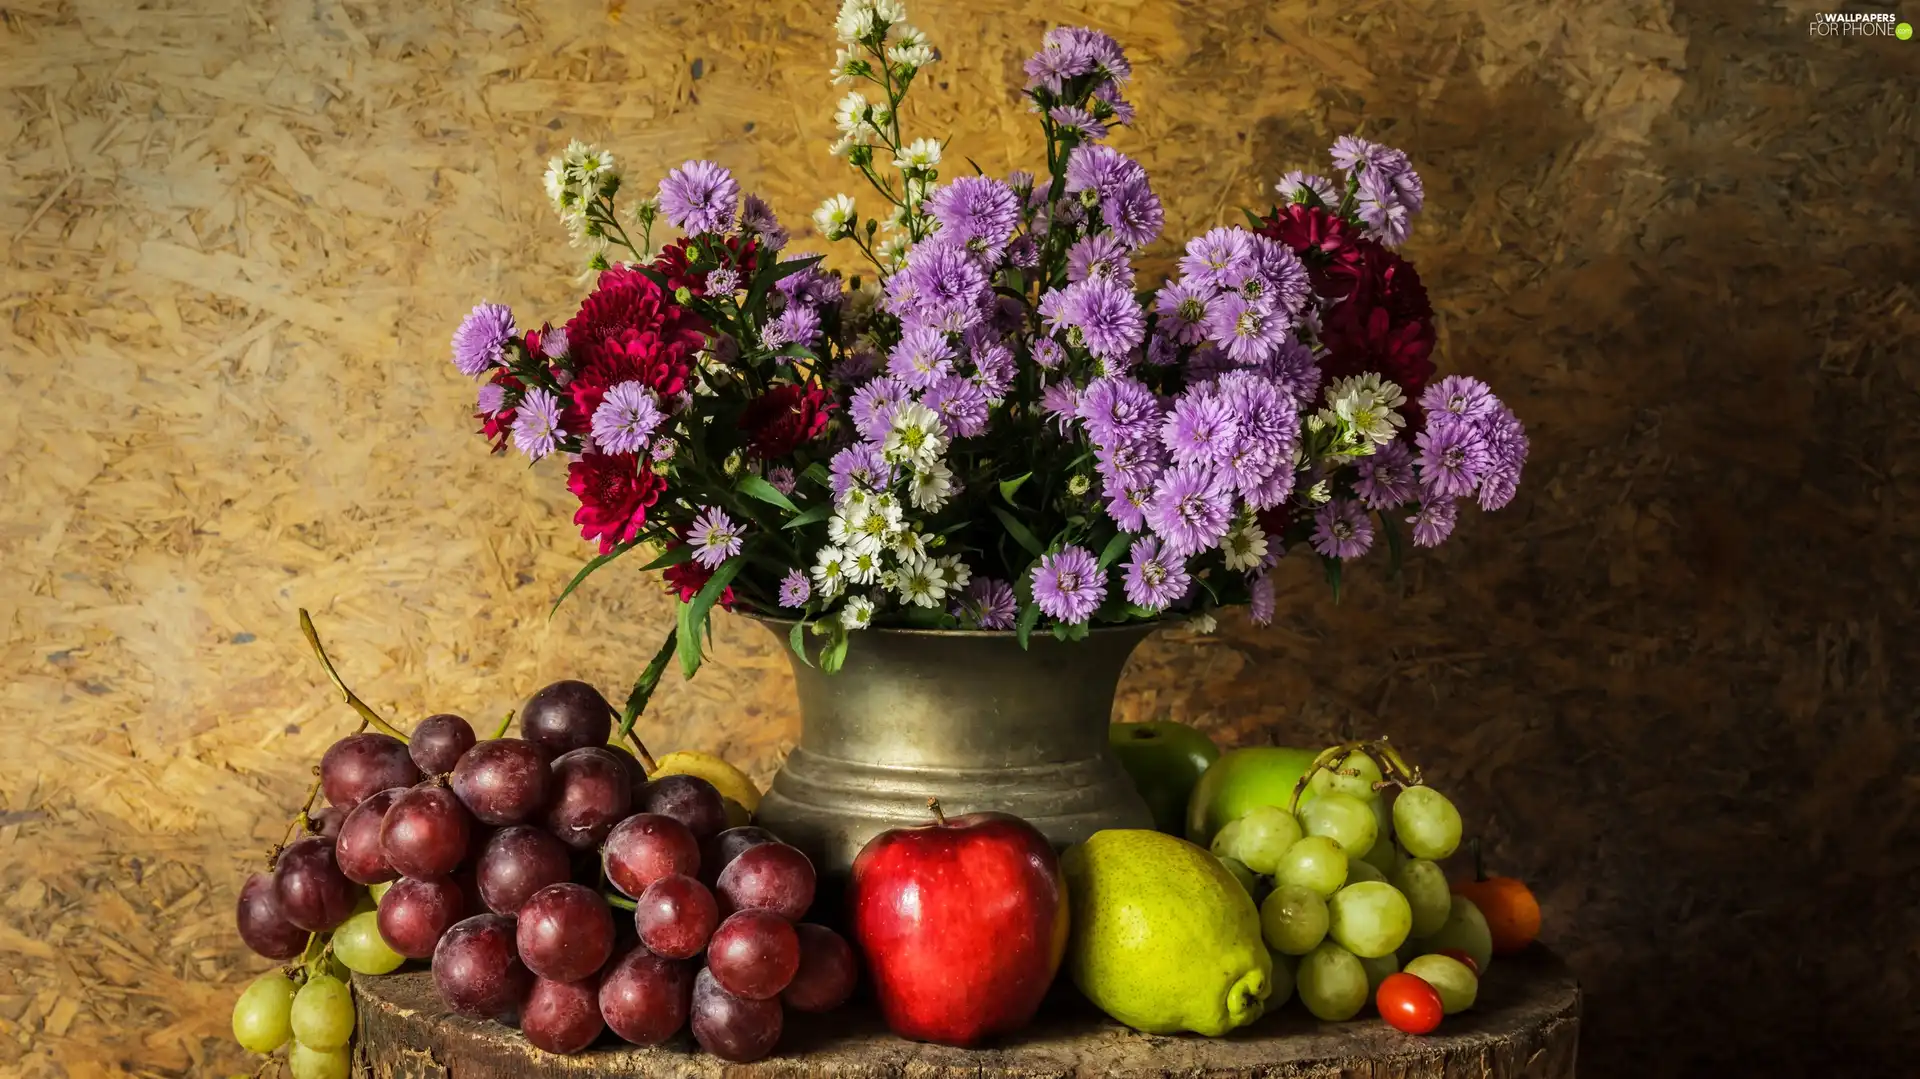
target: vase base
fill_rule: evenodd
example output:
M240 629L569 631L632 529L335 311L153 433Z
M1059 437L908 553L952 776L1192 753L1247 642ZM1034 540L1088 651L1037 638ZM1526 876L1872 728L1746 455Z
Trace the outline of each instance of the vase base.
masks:
M1059 850L1105 828L1153 828L1150 811L1118 764L1107 756L1051 764L994 769L973 769L879 766L841 760L795 748L760 804L755 821L808 854L821 878L844 879L861 847L882 830L932 823L928 800L937 798L946 817L985 811L1011 813L1031 823Z

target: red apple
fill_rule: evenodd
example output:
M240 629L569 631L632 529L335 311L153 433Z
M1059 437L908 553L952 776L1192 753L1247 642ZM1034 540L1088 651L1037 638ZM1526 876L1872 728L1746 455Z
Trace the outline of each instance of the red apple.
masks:
M945 819L934 805L935 823L880 833L865 845L852 866L849 896L854 936L863 954L888 1027L903 1037L964 1047L1024 1027L1033 1017L1061 964L1069 930L1065 886L1054 850L1039 831L1015 815L987 812Z

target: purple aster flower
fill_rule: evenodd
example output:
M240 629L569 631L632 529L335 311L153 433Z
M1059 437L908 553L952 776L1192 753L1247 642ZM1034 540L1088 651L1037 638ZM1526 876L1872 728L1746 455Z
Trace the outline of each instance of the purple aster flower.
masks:
M727 296L737 291L739 284L739 275L732 267L721 266L709 271L704 285L707 296Z
M1090 278L1059 290L1066 294L1059 303L1055 329L1064 326L1078 333L1086 349L1095 356L1109 361L1123 361L1131 350L1143 342L1145 330L1145 319L1131 291L1119 282Z
M790 303L763 331L763 341L768 347L778 348L789 344L812 348L820 334L820 319L814 308Z
M1265 362L1289 337L1288 321L1283 313L1264 297L1249 300L1237 293L1224 293L1210 306L1206 325L1210 340L1224 351L1235 363L1251 365Z
M696 517L687 534L687 542L693 549L693 560L709 569L717 569L728 559L738 554L743 546L742 529L717 507L708 507Z
M1296 479L1290 460L1278 462L1265 479L1251 487L1242 488L1241 493L1246 505L1257 511L1271 509L1284 503L1293 491Z
M1501 404L1484 382L1468 376L1450 375L1429 386L1420 397L1419 402L1428 415L1429 423L1449 422L1451 417L1466 421L1480 421L1492 415Z
M560 440L569 434L560 427L561 406L555 395L542 387L535 386L528 389L517 406L513 429L513 439L517 448L531 459L536 461L557 450Z
M1283 390L1291 395L1299 408L1306 408L1318 399L1323 372L1315 361L1311 347L1291 337L1257 368Z
M1231 522L1233 509L1231 492L1211 470L1199 467L1179 467L1163 473L1145 510L1147 524L1165 541L1170 554L1183 557L1216 547L1225 535Z
M462 374L477 378L490 368L506 362L506 344L518 331L510 309L504 305L483 303L475 306L452 336L452 362Z
M796 568L789 571L783 578L779 587L778 602L782 607L795 609L803 607L811 596L811 584L805 571Z
M1032 586L1034 601L1042 612L1064 623L1073 624L1085 622L1104 600L1106 593L1105 573L1099 567L1092 553L1078 546L1069 546L1057 552L1043 556L1033 573Z
M962 376L950 376L939 381L923 395L921 403L941 416L948 430L956 437L973 437L985 432L988 422L988 404L986 395L982 388L970 379Z
M567 355L569 343L565 327L556 328L545 325L540 336L540 351L547 359L558 359Z
M1454 528L1457 517L1457 505L1451 498L1425 501L1414 515L1406 519L1412 526L1412 537L1415 544L1422 547L1437 547L1449 537Z
M603 451L614 454L638 453L664 418L653 395L640 381L626 381L611 387L591 417L593 440Z
M783 277L774 285L775 289L791 303L815 307L837 302L842 298L843 291L840 278L815 266Z
M769 484L783 495L791 495L797 486L797 478L793 469L786 466L776 466L767 471L765 477Z
M1256 371L1244 370L1225 373L1216 384L1215 390L1232 408L1242 437L1258 444L1263 451L1290 457L1300 429L1299 409L1284 384Z
M1210 343L1202 343L1193 349L1185 365L1186 380L1189 386L1197 386L1213 380L1224 374L1240 368L1223 351Z
M673 441L664 439L655 443L651 448L648 455L652 461L663 463L671 461L676 452L676 445Z
M1369 169L1361 174L1358 182L1355 212L1365 226L1364 235L1389 247L1397 247L1405 241L1411 230L1411 215L1407 206L1400 201L1398 191L1389 179Z
M1092 57L1084 53L1048 47L1032 55L1024 64L1024 70L1029 79L1026 88L1029 92L1042 89L1053 94L1061 94L1066 81L1093 70L1094 64Z
M879 368L879 355L872 347L862 344L842 353L830 372L833 380L843 385L859 383L871 377Z
M1155 611L1161 611L1184 598L1191 587L1191 578L1186 568L1184 559L1162 550L1162 544L1158 539L1148 536L1135 540L1131 547L1129 561L1125 564L1124 583L1125 594L1131 603Z
M1370 548L1373 536L1370 520L1362 507L1352 499L1335 497L1315 512L1315 529L1310 538L1313 549L1325 556L1345 559L1359 557Z
M999 399L1010 388L1017 373L1017 364L1012 350L1002 338L970 331L967 340L970 358L975 368L974 380L988 399Z
M790 237L788 231L781 224L770 206L758 196L750 194L745 197L740 215L739 228L742 233L759 237L764 249L770 252L777 252L784 248Z
M1043 389L1041 403L1043 410L1054 419L1063 434L1070 430L1077 414L1078 402L1077 392L1071 381L1063 378L1046 385Z
M999 179L983 176L965 176L937 188L925 203L926 212L940 223L942 232L950 241L982 254L990 260L997 260L1020 218L1018 199L1011 189Z
M1420 485L1429 495L1439 497L1457 497L1471 494L1492 463L1487 450L1486 440L1473 425L1462 423L1446 423L1428 428L1417 435L1415 440L1419 450Z
M1203 235L1189 240L1179 264L1182 274L1196 283L1226 290L1238 290L1258 269L1253 250L1252 234L1242 228L1214 228Z
M507 391L500 383L490 381L480 386L477 398L477 412L489 416L499 413L507 404Z
M931 327L917 326L906 331L890 353L888 373L908 387L919 389L931 387L951 373L955 352L947 334Z
M844 448L834 455L830 463L831 489L836 500L843 498L856 484L867 489L877 490L890 485L893 479L893 468L886 462L879 446L872 443L861 443Z
M1039 257L1038 246L1030 235L1021 235L1013 239L1007 247L1006 258L1009 264L1020 269L1030 269L1038 265Z
M1483 510L1497 510L1510 502L1517 489L1523 467L1529 451L1529 443L1522 424L1505 405L1499 405L1491 415L1480 422L1492 464L1480 487L1479 504Z
M1112 234L1102 233L1085 237L1075 242L1067 251L1067 277L1071 284L1094 277L1117 281L1129 287L1134 284L1135 278L1125 248Z
M1209 466L1223 462L1240 438L1238 421L1228 401L1202 389L1193 389L1181 395L1161 426L1161 438L1176 466Z
M1108 127L1085 108L1068 105L1059 105L1049 109L1048 116L1058 127L1083 139L1094 140L1105 138L1108 133Z
M1078 146L1070 153L1066 175L1065 190L1071 194L1092 189L1104 200L1133 182L1147 179L1144 168L1127 156L1103 144L1088 143Z
M1092 65L1088 70L1098 70L1117 83L1125 83L1130 77L1131 67L1118 43L1104 32L1084 27L1054 27L1043 38L1043 45L1087 57Z
M1098 471L1107 483L1109 497L1126 486L1150 486L1167 465L1167 454L1159 439L1150 434L1145 437L1124 437L1097 444L1095 450Z
M1310 295L1310 285L1307 270L1298 257L1286 245L1256 234L1253 238L1257 273L1242 290L1251 292L1257 288L1257 293L1289 316L1297 314L1304 306Z
M1006 178L1007 185L1018 194L1025 194L1032 191L1034 184L1034 176L1029 170L1017 169L1010 172Z
M1381 178L1392 188L1394 201L1411 213L1421 210L1424 200L1423 184L1405 152L1353 136L1344 136L1334 142L1330 155L1336 166L1351 172L1358 169L1363 179L1369 173Z
M1159 236L1164 222L1164 208L1143 174L1109 194L1103 194L1100 207L1102 219L1115 236L1130 249L1142 248Z
M953 615L982 629L1005 630L1014 628L1016 621L1017 601L1013 588L1005 581L982 577L973 579L951 609Z
M857 430L863 438L876 443L884 439L891 425L894 411L909 398L910 392L906 384L895 378L883 376L870 381L854 393L850 403L850 412Z
M1035 363L1044 369L1051 370L1057 369L1067 358L1064 347L1056 340L1050 337L1042 337L1035 340L1031 347L1031 354Z
M888 310L905 321L910 320L951 330L962 330L984 319L993 295L986 270L962 245L938 235L913 247L904 269L888 278Z
M659 184L659 203L662 212L669 222L690 235L730 231L735 221L740 197L739 186L728 170L710 161L687 161L667 175Z
M1153 494L1152 480L1137 483L1110 476L1103 483L1103 492L1108 499L1106 510L1108 515L1122 531L1139 532L1146 528L1145 510Z
M1096 107L1096 113L1106 112L1114 124L1127 125L1133 122L1135 114L1133 106L1120 96L1118 83L1106 82L1096 87L1092 96L1094 100L1105 106L1104 111Z
M1338 197L1333 182L1326 177L1297 170L1286 172L1274 188L1282 200L1287 202L1306 203L1316 199L1322 207L1331 208L1337 205Z
M1097 443L1105 445L1151 437L1159 423L1163 411L1157 398L1148 387L1134 379L1123 377L1103 377L1091 381L1079 396L1076 413Z
M1183 278L1162 287L1156 295L1156 310L1160 317L1157 326L1160 333L1181 344L1192 345L1206 339L1205 323L1209 305L1218 291L1211 285Z
M1269 573L1262 572L1252 577L1249 583L1250 605L1250 618L1255 625L1262 626L1271 625L1275 612L1275 600L1273 584Z
M1411 501L1420 490L1413 471L1412 454L1404 440L1396 440L1378 448L1374 454L1359 459L1356 465L1357 476L1353 489L1366 507L1375 510L1391 509Z

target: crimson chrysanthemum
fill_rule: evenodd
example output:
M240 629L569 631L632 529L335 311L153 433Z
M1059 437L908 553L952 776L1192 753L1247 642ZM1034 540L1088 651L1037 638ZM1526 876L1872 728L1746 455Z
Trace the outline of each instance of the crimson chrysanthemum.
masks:
M1294 252L1306 266L1314 292L1331 298L1327 278L1333 267L1352 262L1359 257L1354 244L1360 239L1343 218L1323 208L1295 203L1279 208L1264 221L1257 232L1284 245Z
M696 271L688 252L689 240L685 237L665 246L656 256L650 267L665 278L670 292L685 286L693 296L705 296L708 270ZM732 263L740 281L751 281L756 268L760 242L756 239L744 239L738 236L728 236L724 243L732 258Z
M478 410L474 417L481 422L480 433L489 441L492 452L503 453L507 442L511 435L517 413L515 408L508 407L493 413ZM525 387L521 380L510 374L504 369L498 369L493 377L492 384L500 386L510 397L517 399Z
M695 560L690 560L667 567L662 573L668 591L674 592L682 603L691 602L711 578L714 571ZM735 595L732 587L728 586L722 590L717 602L724 610L733 610ZM669 546L668 551L683 547L685 543L677 543Z
M567 323L566 334L573 365L572 381L567 385L568 405L561 424L568 431L590 430L591 418L609 388L622 382L639 381L663 401L685 390L695 354L704 344L706 324L697 314L680 306L647 277L633 269L615 268L601 274L598 288L584 300L578 313Z
M1316 291L1329 300L1345 300L1366 308L1384 307L1396 322L1431 320L1433 312L1430 301L1416 269L1412 264L1375 241L1361 239L1352 244L1352 258L1329 264L1324 272L1324 284L1316 284Z
M788 385L773 387L748 404L737 423L747 436L750 454L763 460L774 460L785 456L825 431L833 403L830 394L819 385Z
M568 466L568 487L582 503L574 516L584 538L598 541L601 554L607 553L617 545L634 540L645 525L648 510L656 503L666 486L666 481L650 467L643 467L636 455L587 453Z
M1329 380L1373 372L1398 385L1410 400L1401 410L1415 420L1420 414L1412 399L1417 398L1436 369L1430 357L1436 337L1430 320L1396 321L1386 307L1365 307L1346 302L1334 306L1323 321L1321 337L1328 350L1319 362Z

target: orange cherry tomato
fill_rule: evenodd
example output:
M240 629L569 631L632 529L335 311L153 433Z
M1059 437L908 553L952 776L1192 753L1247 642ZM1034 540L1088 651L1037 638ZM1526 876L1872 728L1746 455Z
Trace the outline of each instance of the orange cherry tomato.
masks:
M1523 950L1537 938L1542 924L1542 913L1536 898L1522 881L1514 878L1486 874L1477 840L1472 845L1475 870L1473 878L1452 882L1451 891L1469 900L1480 910L1488 925L1494 955L1509 955Z
M1415 975L1399 972L1386 976L1376 991L1376 1005L1384 1020L1397 1029L1410 1034L1423 1035L1435 1029L1441 1021L1444 1011L1440 995L1432 985Z
M1480 975L1478 964L1470 954L1460 948L1446 948L1438 950L1435 954L1447 956L1456 960L1469 969L1477 979Z

